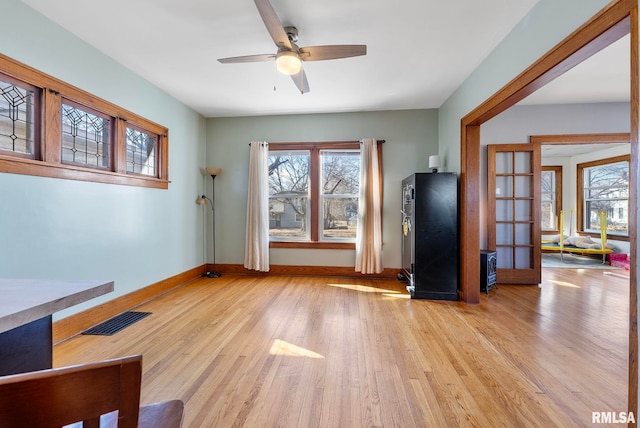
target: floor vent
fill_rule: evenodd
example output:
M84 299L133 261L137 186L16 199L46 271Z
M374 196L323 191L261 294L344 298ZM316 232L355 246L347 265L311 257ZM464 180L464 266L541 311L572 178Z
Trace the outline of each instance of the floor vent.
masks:
M83 332L84 335L104 335L109 336L114 334L142 319L151 314L151 312L133 312L129 311L121 314Z

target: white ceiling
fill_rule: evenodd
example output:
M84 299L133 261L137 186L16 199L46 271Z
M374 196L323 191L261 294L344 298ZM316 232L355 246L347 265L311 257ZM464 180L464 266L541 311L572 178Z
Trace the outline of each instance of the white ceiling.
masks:
M270 0L283 25L297 25L300 46L335 44L368 44L367 56L338 60L304 63L311 92L301 96L289 77L277 73L273 63L219 64L217 58L276 52L276 48L263 24L252 0L112 0L98 3L84 0L22 0L27 4L67 29L88 43L207 117L435 108L439 107L535 4L538 0L349 0ZM549 89L529 98L523 103L580 102L574 93L586 97L584 89ZM596 64L582 73L583 79L604 74L602 66ZM605 100L612 92L603 89L597 100ZM617 75L611 81L623 79Z
M601 144L558 144L542 145L542 157L547 158L556 158L571 157L589 153L623 147L630 152L630 143L603 143Z
M560 104L606 102L628 102L630 98L630 37L627 35L594 55L523 100L520 104L530 105L537 104Z

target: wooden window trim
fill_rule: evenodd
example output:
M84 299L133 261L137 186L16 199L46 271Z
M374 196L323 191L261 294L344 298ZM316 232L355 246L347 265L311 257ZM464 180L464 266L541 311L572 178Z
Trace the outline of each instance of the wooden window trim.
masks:
M29 158L12 153L0 152L0 172L56 178L163 189L167 189L170 182L168 178L168 129L147 119L37 70L4 55L0 54L0 72L24 84L33 86L39 89L41 126L38 133L39 137L35 144L39 146L39 157ZM109 170L105 170L82 166L61 163L61 119L60 112L63 98L81 106L85 106L113 118L114 123L111 166ZM158 166L157 177L151 177L126 173L126 165L121 158L126 155L124 144L126 122L158 136Z
M270 241L269 246L271 248L295 248L302 249L306 248L315 249L342 249L340 250L349 249L355 249L355 243L345 242L337 242L315 241L302 241L298 242L294 241Z
M631 168L630 159L630 155L621 155L613 157L577 164L577 201L576 220L577 230L580 235L589 236L597 238L600 238L600 233L589 232L584 230L584 222L583 218L584 208L584 169L586 168L625 161L629 163L629 168ZM629 241L629 235L620 235L607 233L607 240L625 241ZM629 196L628 204L631 198Z
M556 212L559 213L562 211L562 178L563 166L542 166L541 169L543 171L555 171L555 200ZM555 230L542 230L541 232L544 234L558 234L560 229L556 228Z
M355 242L337 242L323 241L319 240L319 231L318 222L319 210L317 206L311 209L311 228L310 233L311 237L310 241L269 241L269 248L328 249L355 250ZM310 150L310 156L319 156L319 150L360 149L360 141L336 141L334 142L313 142L269 143L269 150ZM311 179L311 200L320 201L320 193L319 184L317 178L319 172L315 169L319 166L319 162L310 161L310 174L317 179ZM379 162L379 168L378 173L381 180L382 178L382 146L385 140L377 140L377 147ZM382 202L383 191L382 186L380 186L380 199Z

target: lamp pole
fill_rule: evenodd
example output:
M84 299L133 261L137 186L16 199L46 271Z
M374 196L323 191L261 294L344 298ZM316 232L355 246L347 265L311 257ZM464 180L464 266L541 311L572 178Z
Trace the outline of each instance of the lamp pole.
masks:
M216 224L215 207L214 203L215 199L215 183L214 183L216 176L215 174L211 174L212 180L212 196L211 200L212 212L212 234L213 256L213 265L214 265L213 269L215 269L216 257L216 243L215 239L216 235ZM211 272L207 272L207 277L212 278L216 278L221 276L221 274L214 271L209 271Z
M207 167L206 171L212 178L212 197L209 201L211 205L212 211L212 238L213 260L213 266L214 270L216 261L215 252L216 245L215 238L215 228L216 224L215 215L215 207L214 203L215 199L215 179L217 175L221 172L221 168L215 168ZM221 273L216 272L213 270L207 271L201 276L211 278L217 278L221 276ZM200 199L205 201L205 205L208 199L204 194Z

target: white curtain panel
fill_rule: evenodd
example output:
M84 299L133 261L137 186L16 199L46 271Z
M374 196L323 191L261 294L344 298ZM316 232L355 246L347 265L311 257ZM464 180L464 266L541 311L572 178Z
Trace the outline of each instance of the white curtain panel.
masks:
M356 252L355 271L365 274L379 273L383 271L382 258L382 234L381 201L380 193L381 187L379 172L379 160L376 140L370 138L361 140L361 161L360 184L359 215L356 238Z
M246 229L245 254L244 267L252 270L269 272L269 232L268 177L268 143L255 141L250 144L249 172Z

